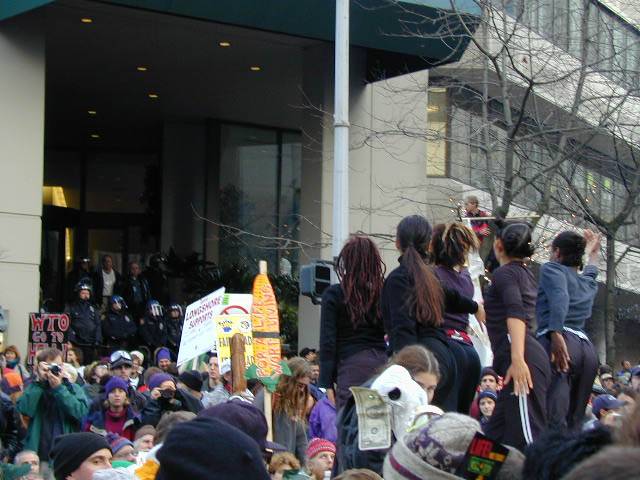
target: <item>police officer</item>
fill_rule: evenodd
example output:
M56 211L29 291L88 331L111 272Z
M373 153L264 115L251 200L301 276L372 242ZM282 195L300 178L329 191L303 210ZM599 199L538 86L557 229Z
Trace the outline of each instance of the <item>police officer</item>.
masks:
M167 331L167 345L172 352L177 355L179 349L183 325L183 313L181 305L173 303L168 306L167 313L165 317L165 323Z
M156 300L151 300L147 303L147 307L144 316L141 320L139 330L140 336L144 344L152 351L158 348L166 345L167 339L167 331L163 314L163 309L160 303Z
M65 300L68 302L73 302L77 296L76 286L81 282L91 285L93 288L93 277L91 269L91 262L89 258L85 257L81 257L76 260L73 270L70 271L67 276L66 289L66 295Z
M66 307L64 312L69 315L70 321L69 341L82 350L84 362L88 364L93 361L96 353L96 347L102 343L102 336L100 315L98 310L91 302L92 287L90 283L82 281L77 284L75 289L77 296L76 301Z
M111 349L116 348L119 350L127 350L134 345L137 333L137 325L128 314L127 310L127 306L123 298L118 295L114 295L109 298L108 304L109 308L102 327L105 342Z

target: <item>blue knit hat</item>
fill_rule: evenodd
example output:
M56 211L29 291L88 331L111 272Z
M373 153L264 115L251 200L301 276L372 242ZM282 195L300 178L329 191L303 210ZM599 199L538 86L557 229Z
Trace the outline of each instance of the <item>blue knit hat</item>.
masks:
M482 400L484 398L489 398L493 400L495 402L497 402L497 393L490 389L488 389L479 393L478 397L478 401Z
M161 360L171 360L171 355L170 351L166 348L163 348L159 349L156 355L156 363L157 363Z
M152 375L149 381L149 386L150 391L161 386L160 385L166 381L172 381L175 385L175 379L171 375L164 373L157 373Z
M125 380L118 376L114 376L106 383L105 388L105 396L108 396L114 389L119 388L126 392L127 392L129 386Z

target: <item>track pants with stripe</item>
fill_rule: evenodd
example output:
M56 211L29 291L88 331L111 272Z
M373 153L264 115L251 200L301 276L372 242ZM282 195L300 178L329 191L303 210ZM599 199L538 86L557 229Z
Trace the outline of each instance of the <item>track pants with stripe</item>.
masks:
M517 396L513 394L513 380L498 393L498 400L492 416L484 429L485 434L492 439L501 443L523 450L528 444L533 442L547 426L547 394L551 379L550 361L547 353L538 341L528 333L525 339L525 360L531 373L533 388L527 396ZM511 362L510 347L508 351L502 351L494 352L494 368L498 374L504 377ZM505 341L505 349L510 345Z
M580 337L572 332L564 331L563 334L570 358L570 368L568 373L558 372L552 365L552 379L548 395L548 418L550 427L564 427L575 428L580 426L585 416L585 412L599 364L595 347L588 339ZM547 335L537 338L549 354L550 352L550 341Z

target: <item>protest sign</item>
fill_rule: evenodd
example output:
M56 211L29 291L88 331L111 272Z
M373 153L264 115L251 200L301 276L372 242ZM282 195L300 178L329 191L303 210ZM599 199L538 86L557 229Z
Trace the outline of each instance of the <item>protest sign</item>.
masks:
M179 366L191 360L208 351L215 349L216 341L216 334L215 317L219 315L223 308L223 298L225 290L224 286L190 305L186 309L182 335L178 356L177 365Z
M252 309L253 299L253 295L249 294L226 293L223 298L223 303L224 307L221 314L225 315L238 314L250 314Z
M64 313L29 313L29 334L28 343L27 364L31 366L35 363L35 357L38 351L47 348L55 348L63 352L63 358L66 357L68 332L70 327L70 320L68 315Z
M255 278L253 286L253 304L251 317L253 329L255 365L257 365L259 377L267 377L273 375L278 375L282 373L282 368L280 364L281 353L278 304L274 292L267 275L267 266L265 261L260 261L260 272Z
M216 342L219 366L225 361L230 361L231 357L231 340L234 334L240 333L244 338L244 348L245 364L250 365L254 363L253 341L250 315L246 314L220 315L215 318L216 326Z

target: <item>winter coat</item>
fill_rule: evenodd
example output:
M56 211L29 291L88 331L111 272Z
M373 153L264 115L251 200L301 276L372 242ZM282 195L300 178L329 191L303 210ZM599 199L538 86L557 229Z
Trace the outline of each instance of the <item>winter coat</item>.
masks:
M305 428L305 423L301 420L295 420L282 413L273 413L273 428L274 442L284 446L287 450L295 455L300 460L303 465L306 461L306 451L308 443ZM264 390L262 390L255 396L254 405L264 413Z
M131 441L134 440L136 430L141 421L139 414L137 414L131 406L128 406L124 414L125 418L124 424L121 431L112 431L106 429L106 421L109 414L108 409L103 406L102 408L90 413L84 418L82 428L83 431L90 431L104 436L108 433L115 433Z
M197 415L203 409L202 402L187 392L181 389L177 389L174 399L169 400L161 397L156 400L150 397L147 402L141 413L141 420L143 425L151 425L156 426L160 420L162 416L166 413L177 411L189 411Z
M70 329L68 338L71 343L88 346L98 345L102 343L102 333L100 316L97 308L88 301L79 301L67 306L65 312L70 316Z
M47 407L46 402L52 399L55 403L54 407L59 411L62 418L61 434L76 432L80 429L81 421L88 411L88 401L81 387L76 384L72 384L66 381L55 389L51 389L48 384L38 381L34 381L27 387L17 403L18 412L29 419L27 434L24 443L24 449L39 451L40 441L44 425L50 423L50 418L46 417ZM51 394L49 398L47 393Z
M7 395L0 393L0 439L2 450L1 454L3 458L7 457L11 460L21 449L21 443L19 439L19 429L20 421L16 409L11 400Z
M112 311L108 313L102 325L105 342L110 345L116 345L131 339L137 335L137 327L135 321L128 315L124 313L116 313Z
M337 414L335 406L329 401L328 397L325 396L317 402L310 415L309 420L309 438L320 438L328 440L335 443L337 439L337 433L336 420Z

